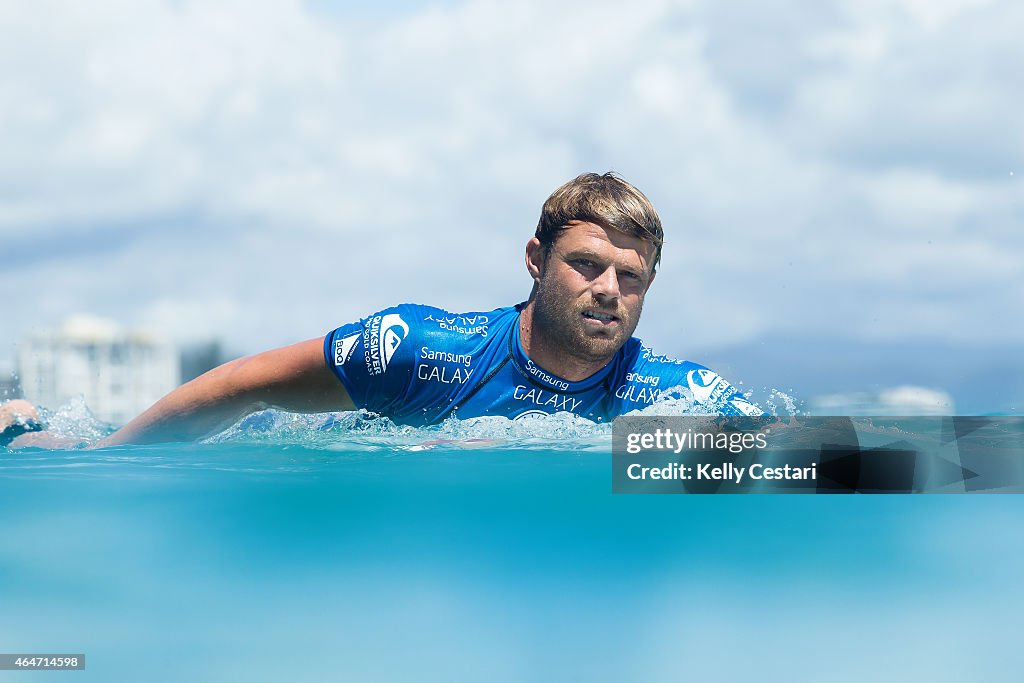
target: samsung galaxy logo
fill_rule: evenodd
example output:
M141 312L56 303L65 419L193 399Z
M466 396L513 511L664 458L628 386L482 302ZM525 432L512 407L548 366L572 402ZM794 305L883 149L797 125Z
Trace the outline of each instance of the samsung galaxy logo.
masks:
M565 381L552 376L533 364L531 360L527 359L526 364L527 371L534 377L546 384L553 387L564 391L569 389L569 383Z
M435 351L426 346L422 346L420 352L421 359L439 361L463 365L468 368L471 364L472 358L471 354L457 354L446 351Z
M571 412L575 413L582 403L582 400L573 397L550 393L538 388L528 388L522 385L517 385L513 393L514 399L531 403L535 405L549 407L555 412Z

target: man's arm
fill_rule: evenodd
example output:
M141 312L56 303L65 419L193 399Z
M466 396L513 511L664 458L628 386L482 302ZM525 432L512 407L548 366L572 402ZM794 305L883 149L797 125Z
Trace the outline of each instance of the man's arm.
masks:
M118 431L95 444L93 448L127 444L192 441L216 434L250 413L269 408L308 413L351 410L355 407L344 387L326 365L323 353L324 338L319 338L232 361L216 368L174 390Z

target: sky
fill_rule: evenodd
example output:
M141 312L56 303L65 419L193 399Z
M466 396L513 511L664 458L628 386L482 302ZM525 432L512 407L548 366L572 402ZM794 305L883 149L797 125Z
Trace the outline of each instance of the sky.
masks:
M986 0L699 2L390 2L371 8L329 3L102 0L84 4L0 1L0 281L10 303L0 330L0 363L29 332L56 327L70 314L85 312L152 329L182 345L215 338L241 354L313 337L397 302L429 303L455 311L486 310L523 301L530 289L522 255L548 193L580 172L615 170L646 192L660 212L667 232L663 263L637 333L661 352L681 356L735 348L740 368L750 349L774 339L910 348L992 349L993 362L1008 361L1024 338L1024 214L1023 45L1024 5Z

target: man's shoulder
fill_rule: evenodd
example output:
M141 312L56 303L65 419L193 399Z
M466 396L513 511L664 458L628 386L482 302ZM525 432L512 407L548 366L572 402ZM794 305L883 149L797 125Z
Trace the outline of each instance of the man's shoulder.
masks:
M404 303L379 312L366 320L371 321L376 317L387 317L399 324L407 335L426 340L451 343L470 342L491 337L507 328L516 317L518 312L516 307L506 307L484 311L454 312L439 307L421 304Z
M406 421L417 422L427 419L440 407L447 406L452 397L503 344L517 317L517 310L513 307L481 312L454 313L438 307L409 303L402 303L378 311L334 330L325 339L325 359L332 372L339 378L357 407Z
M634 383L657 388L659 396L679 387L689 393L694 403L714 408L727 414L760 414L760 409L750 403L727 381L716 372L699 363L657 353L638 338L631 338L624 347L624 365L623 370L627 384Z
M634 368L644 368L652 370L657 370L667 373L678 372L685 372L696 369L707 369L703 365L687 360L680 359L667 355L658 353L639 338L634 337L629 339L623 348L624 358L627 364Z
M413 303L401 303L370 314L356 322L341 326L330 334L335 362L343 362L355 347L367 347L371 356L383 355L389 365L392 360L402 364L403 359L411 361L420 354L438 352L478 353L497 339L504 339L513 328L518 315L518 307L507 307L490 310L455 313L439 307Z
M433 325L441 329L465 333L478 333L497 321L517 314L517 307L504 307L486 311L454 312L438 307L419 304L400 304L397 309L407 313L415 319L425 325Z
M495 323L518 314L518 306L504 307L487 311L453 312L440 307L416 303L400 303L369 314L360 320L360 324L364 327L381 325L385 327L396 326L403 329L407 333L414 330L438 330L455 334L472 335L484 333Z
M620 367L620 373L625 375L627 380L644 382L654 386L658 386L663 390L676 386L687 387L691 373L709 370L705 366L691 361L657 353L640 339L633 337L627 341L622 350L622 363Z

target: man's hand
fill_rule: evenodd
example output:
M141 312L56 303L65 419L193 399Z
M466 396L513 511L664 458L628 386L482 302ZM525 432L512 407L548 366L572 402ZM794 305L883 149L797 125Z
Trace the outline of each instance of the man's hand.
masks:
M39 415L36 409L32 404L25 400L17 399L0 405L0 432L16 424L24 424L31 421L35 422L39 422Z
M40 441L39 437L48 433L40 431L42 427L37 409L28 401L17 399L0 405L0 446L6 446L12 449L20 448L25 446L60 447L66 444L49 443L45 438Z

